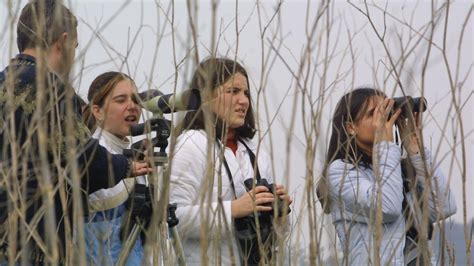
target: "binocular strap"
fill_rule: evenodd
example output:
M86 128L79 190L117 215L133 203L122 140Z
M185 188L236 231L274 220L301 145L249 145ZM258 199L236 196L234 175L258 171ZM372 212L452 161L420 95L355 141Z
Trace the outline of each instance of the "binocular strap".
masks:
M245 142L239 139L240 142L246 147L254 172L256 172L256 179L257 181L261 180L261 176L258 167L256 160L256 157L252 150L251 150ZM225 155L223 155L223 163L225 167L234 195L234 198L237 199L237 197L235 187L233 180L232 174L230 170L230 168L226 160Z

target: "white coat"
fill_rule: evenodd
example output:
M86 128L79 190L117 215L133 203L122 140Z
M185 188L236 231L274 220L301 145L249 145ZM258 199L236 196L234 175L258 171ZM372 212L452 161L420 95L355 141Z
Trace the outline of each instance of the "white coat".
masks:
M201 265L205 263L201 258L201 250L207 249L206 259L208 264L214 265L216 264L229 265L233 262L240 264L238 253L238 247L232 232L231 203L235 198L230 181L224 166L219 158L220 150L218 143L213 144L211 150L207 150L208 139L204 130L187 130L178 137L175 152L172 161L170 191L170 203L178 203L177 216L179 218L178 231L183 244L187 265ZM254 173L246 147L238 141L238 146L235 156L230 148L226 147L224 151L224 155L230 169L235 187L237 197L247 193L243 181L249 178L253 178ZM268 156L260 149L257 153L257 145L249 139L244 141L257 157L257 162L261 177L267 179L269 183L273 183L273 179ZM206 178L206 168L211 162L210 175ZM209 153L211 161L206 160Z

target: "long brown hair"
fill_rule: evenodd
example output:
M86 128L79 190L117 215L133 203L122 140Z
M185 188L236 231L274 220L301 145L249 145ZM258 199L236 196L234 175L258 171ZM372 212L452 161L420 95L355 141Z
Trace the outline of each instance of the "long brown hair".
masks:
M244 75L247 80L247 85L250 90L250 87L247 72L241 64L233 60L225 58L217 58L211 57L200 63L193 76L191 84L191 89L198 89L201 93L202 98L206 91L212 93L220 86L226 82L237 73ZM244 125L235 129L236 137L245 138L253 138L256 132L255 119L251 102L251 97L249 91L249 107L245 119ZM185 116L183 123L183 129L204 129L205 125L204 114L202 108L200 110L188 112ZM225 122L216 118L217 122L215 126L216 132L216 137L220 138L222 136L225 129Z
M371 88L358 88L344 95L339 101L336 107L332 120L332 132L328 149L326 156L325 164L323 172L317 188L317 194L323 208L326 213L330 213L330 207L329 192L330 188L327 179L327 172L330 164L334 161L340 159L348 162L354 165L361 165L365 167L371 167L372 161L371 156L363 152L358 146L354 137L349 134L346 129L346 123L351 122L357 122L361 118L361 114L365 113L368 107L369 101L375 96L386 96L383 92L379 90Z
M127 75L123 73L119 72L111 71L102 74L96 77L89 87L87 99L88 99L89 103L85 108L83 112L83 121L92 132L97 126L97 122L91 110L92 105L96 105L102 108L104 104L107 97L112 91L118 83L124 80L129 80L135 85L133 80Z

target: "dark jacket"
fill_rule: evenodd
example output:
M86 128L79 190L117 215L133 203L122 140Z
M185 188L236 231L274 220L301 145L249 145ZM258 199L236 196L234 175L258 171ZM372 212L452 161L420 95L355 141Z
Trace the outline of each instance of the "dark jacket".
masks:
M8 67L0 73L0 200L0 223L3 223L14 208L22 207L27 210L23 217L18 218L18 233L19 247L32 249L29 253L36 254L36 242L24 225L27 222L39 234L41 241L45 241L42 204L41 180L50 183L54 194L54 210L56 221L56 230L61 243L58 248L63 249L65 236L63 220L67 211L67 217L72 218L72 192L75 188L80 190L84 215L88 213L87 204L87 195L100 189L110 187L129 175L130 163L124 155L113 155L109 153L93 139L81 119L82 114L79 96L74 93L71 100L67 101L66 89L71 89L56 74L46 71L39 77L35 58L21 53L13 59ZM71 181L71 161L77 163L81 187L73 187ZM67 160L66 149L76 148L76 158ZM21 195L22 200L16 200L17 207L14 206L11 191ZM65 191L67 206L61 205L60 191ZM72 123L74 136L66 134L66 125ZM37 108L37 95L45 96L39 111ZM9 101L8 91L13 91L14 101ZM68 106L74 113L67 116ZM45 93L39 94L39 89L44 89ZM24 239L30 238L26 246ZM0 244L4 236L0 235ZM39 219L38 225L33 224ZM26 232L26 236L19 235Z

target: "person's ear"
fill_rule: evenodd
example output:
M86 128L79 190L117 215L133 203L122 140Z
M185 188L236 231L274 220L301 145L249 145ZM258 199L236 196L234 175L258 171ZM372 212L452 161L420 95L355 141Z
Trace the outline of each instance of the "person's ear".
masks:
M94 117L97 120L95 121L102 122L104 119L104 113L101 108L97 105L93 104L91 108L91 112Z
M56 43L57 44L57 48L59 51L63 51L67 49L68 51L71 50L75 49L77 46L78 44L76 39L76 41L73 39L71 38L75 38L70 34L66 32L63 32Z
M345 122L345 128L348 133L350 136L354 136L355 134L355 127L353 123L354 122Z
M63 50L65 45L68 38L68 34L66 33L62 33L58 40L54 42L53 47L56 51L60 51L59 52Z

